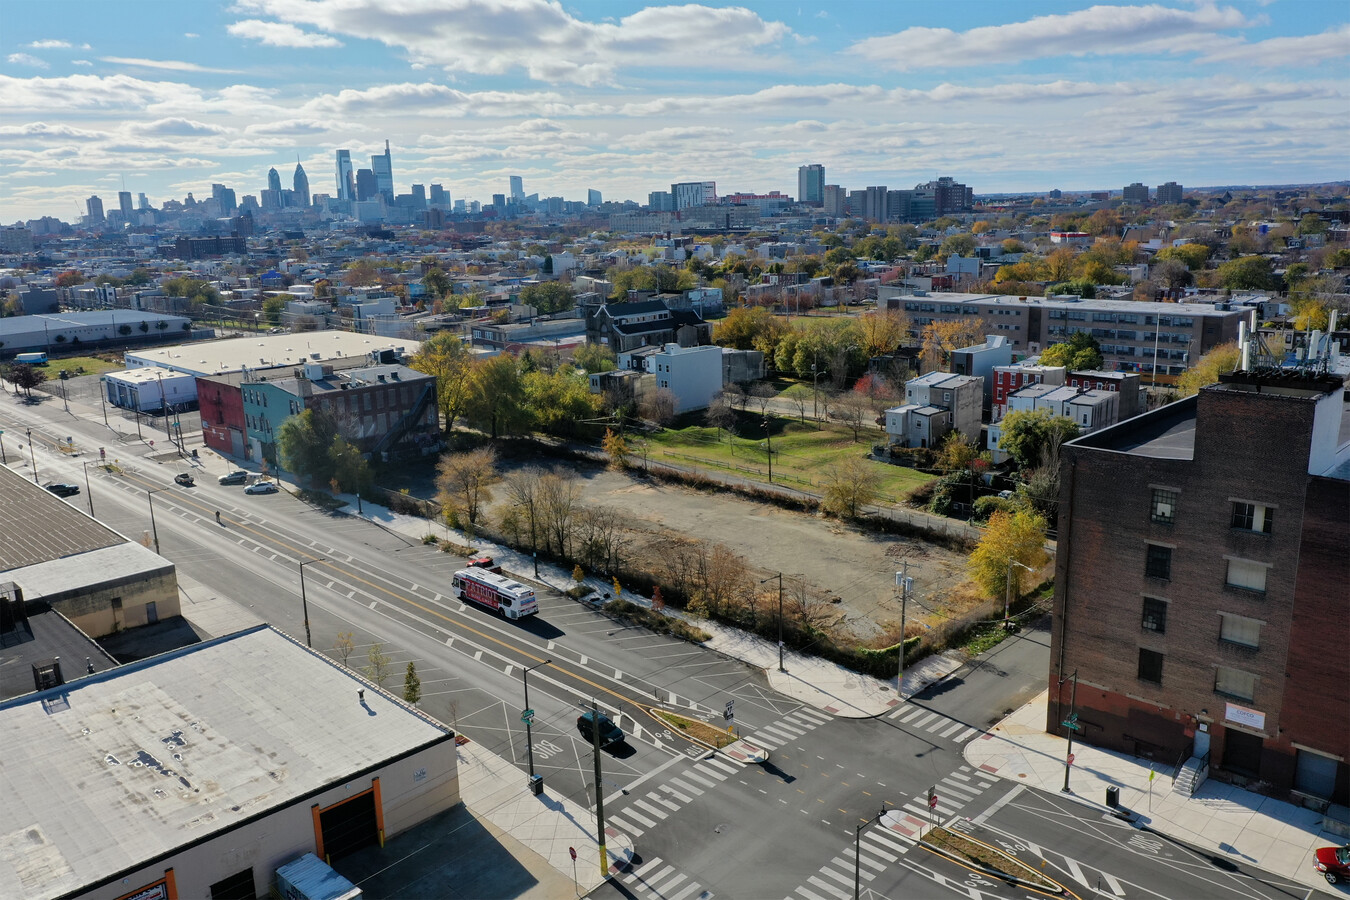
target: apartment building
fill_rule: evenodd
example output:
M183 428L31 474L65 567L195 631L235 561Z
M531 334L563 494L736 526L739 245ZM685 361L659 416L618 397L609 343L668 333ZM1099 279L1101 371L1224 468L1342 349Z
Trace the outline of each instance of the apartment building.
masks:
M1138 373L1152 381L1155 375L1158 382L1167 384L1196 363L1209 349L1236 340L1239 321L1251 321L1252 310L1233 308L1229 304L1179 303L1063 297L1048 298L952 293L905 293L905 287L883 286L879 290L879 308L905 309L917 334L931 322L978 318L985 333L1006 335L1015 353L1037 354L1053 344L1066 341L1076 332L1086 332L1098 340L1107 370Z
M1009 396L1027 386L1038 384L1061 385L1065 383L1066 375L1066 367L1044 366L1039 364L1039 357L1030 357L1020 362L1009 365L995 366L990 379L990 386L992 398L991 421L998 422L1009 412L1008 401Z
M1350 800L1350 655L1350 556L1350 423L1343 377L1314 366L1291 369L1245 366L1191 397L1064 444L1047 730L1065 734L1064 718L1077 713L1081 741L1173 764L1179 762L1200 781L1209 773L1317 805Z
M890 443L903 447L938 447L950 431L959 431L977 446L980 440L983 378L942 372L932 372L906 382L905 404L884 411L885 427Z

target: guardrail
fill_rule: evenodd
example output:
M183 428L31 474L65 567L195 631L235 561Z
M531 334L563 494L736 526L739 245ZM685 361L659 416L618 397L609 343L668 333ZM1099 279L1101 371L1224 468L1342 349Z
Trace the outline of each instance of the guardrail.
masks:
M1183 765L1188 761L1193 751L1194 743L1190 741L1174 765L1171 777L1171 782L1174 786Z

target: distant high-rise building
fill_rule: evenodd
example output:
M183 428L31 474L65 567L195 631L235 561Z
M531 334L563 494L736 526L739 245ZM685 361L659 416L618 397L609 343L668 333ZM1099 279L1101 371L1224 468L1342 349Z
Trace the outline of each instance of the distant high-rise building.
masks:
M230 215L234 213L237 208L236 195L234 191L223 184L212 184L212 197L220 203L221 210L223 215Z
M517 203L523 202L525 198L525 194L523 188L523 180L521 176L513 175L509 177L509 197Z
M281 209L284 203L283 196L284 192L280 190L272 190L271 188L260 191L259 196L260 208L266 211L271 211Z
M425 185L421 184L413 184L411 187L411 194L413 198L413 205L415 209L421 210L427 208L427 197Z
M87 217L89 224L102 224L105 220L105 216L103 203L100 197L93 195L86 199Z
M649 209L654 212L667 212L674 211L674 203L673 196L670 192L664 191L654 191L649 193L648 204Z
M451 198L448 192L444 189L442 185L433 183L430 187L429 202L431 206L439 208L449 208L451 205Z
M676 211L713 204L717 201L715 181L701 182L675 183L671 184L671 193Z
M309 184L306 173L298 161L293 176L294 205L307 209L311 203Z
M596 207L602 205L603 201L601 192L590 188L587 195L587 206Z
M120 191L118 195L119 203L119 209L123 217L123 222L130 222L134 211L131 191Z
M1149 202L1149 187L1140 182L1136 182L1124 187L1122 194L1124 202L1133 204L1144 205Z
M799 167L798 178L798 202L804 204L822 206L824 199L824 187L825 175L824 166L819 164L812 164Z
M343 201L352 201L357 199L354 176L354 171L351 159L350 150L342 149L336 151L336 167L337 199Z
M505 210L507 195L498 193L492 195L493 205L499 212Z
M141 192L138 195L138 210L149 210L151 207L145 193Z
M267 177L268 190L276 192L279 195L282 189L280 177L275 167L269 169Z
M1056 188L1049 191L1048 196L1051 199L1060 199L1062 196L1062 191Z
M846 214L847 192L839 185L824 185L822 192L822 204L825 215L836 218L843 218Z
M374 171L370 169L361 169L356 171L356 199L360 201L366 201L374 199L378 195L377 180Z
M376 181L376 191L384 195L387 202L392 203L394 195L394 184L392 172L392 160L388 140L386 140L386 147L383 155L372 156L372 168Z
M886 186L870 186L865 189L862 213L864 219L871 221L885 221L888 217L887 198L888 191Z
M931 191L933 198L935 215L940 216L969 211L973 208L973 190L965 185L954 181L952 177L944 176L936 180L916 186L915 190Z
M1160 185L1156 189L1156 198L1158 203L1163 204L1174 204L1183 202L1183 186L1177 183L1170 181Z
M464 214L468 212L467 202L463 199L453 201L453 209L456 214Z

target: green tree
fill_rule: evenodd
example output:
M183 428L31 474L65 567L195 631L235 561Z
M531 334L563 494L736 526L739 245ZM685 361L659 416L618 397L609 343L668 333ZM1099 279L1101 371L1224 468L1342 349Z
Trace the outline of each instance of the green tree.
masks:
M1206 245L1201 243L1188 243L1178 246L1166 247L1159 250L1155 257L1156 261L1173 260L1183 263L1190 271L1198 271L1204 268L1212 250Z
M391 659L384 651L381 643L377 642L368 647L367 664L363 669L363 673L371 680L382 687L385 679L388 675L388 670Z
M1028 469L1038 464L1045 448L1078 437L1079 427L1072 419L1064 416L1055 416L1047 409L1039 408L1031 411L1021 410L1010 413L1003 419L1000 447L1012 456L1020 468Z
M565 365L553 372L535 371L525 374L523 380L524 399L533 427L553 435L570 436L577 434L585 422L599 416L603 397L590 392L588 378L569 365Z
M284 299L279 296L271 296L264 299L262 304L263 318L270 326L278 326L280 323L285 303Z
M434 267L427 271L423 278L423 284L431 291L434 298L441 298L452 292L452 285L450 279L441 269Z
M1324 233L1329 230L1329 223L1316 213L1310 212L1302 216L1299 222L1298 229L1299 233L1303 235Z
M464 416L469 423L487 432L495 440L502 435L516 433L527 427L531 419L526 401L523 375L518 360L512 356L504 353L494 357L473 363L470 369L464 406Z
M422 692L420 679L416 672L414 662L410 660L407 665L404 682L403 698L408 704L415 706L419 703L422 696Z
M339 435L334 440L328 451L333 473L332 477L341 490L361 494L370 486L372 476L369 464L357 446L350 443L343 437Z
M521 303L535 307L541 316L571 309L575 306L575 293L570 285L555 281L550 281L537 284L526 285L520 292L519 299Z
M992 514L980 543L970 556L968 570L971 578L993 598L1006 596L1010 568L1016 589L1020 570L1012 562L1037 570L1046 563L1047 557L1044 547L1047 525L1045 518L1033 510L1024 507L1011 511L997 511Z
M16 395L19 389L23 389L27 397L32 397L32 389L39 386L48 380L47 373L41 369L29 364L14 364L9 368L8 380L16 386Z
M338 435L338 426L332 415L323 410L305 409L301 413L288 417L280 426L277 443L282 465L299 476L308 478L312 484L326 484L334 477L334 462L330 452Z
M1272 285L1272 272L1270 260L1262 256L1246 256L1222 263L1218 268L1218 278L1221 286L1231 290L1266 290Z
M622 470L628 468L630 452L622 433L618 433L607 427L602 442L602 448L609 457L609 467L616 470Z
M1240 364L1241 352L1236 341L1215 347L1201 357L1196 364L1181 375L1176 384L1178 397L1194 396L1204 386L1218 382L1220 374L1231 373Z
M419 349L410 362L410 367L425 374L434 376L437 380L437 402L447 435L452 430L457 419L463 414L470 395L471 377L471 355L468 348L458 335L447 332L440 332L422 343Z
M938 250L939 259L944 260L953 255L959 255L963 257L969 257L974 253L976 242L973 235L964 233L949 236L944 239Z
M713 341L720 346L743 350L762 349L766 346L774 346L787 326L783 320L770 314L764 307L738 307L729 311L726 317L714 325Z
M1073 333L1068 341L1054 344L1041 353L1041 365L1054 366L1063 366L1072 371L1097 370L1103 365L1103 357L1097 340L1091 335L1085 332L1080 331Z
M611 371L617 368L616 355L611 349L603 345L587 343L578 348L573 354L573 361L577 367L589 373L595 373Z

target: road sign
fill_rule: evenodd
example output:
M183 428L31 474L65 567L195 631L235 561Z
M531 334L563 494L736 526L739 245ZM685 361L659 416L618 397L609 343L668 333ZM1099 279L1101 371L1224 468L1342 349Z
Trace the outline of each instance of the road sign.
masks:
M1072 766L1074 762L1075 758L1075 754L1071 753L1067 755L1067 765Z
M938 796L934 793L930 793L928 800L928 805L930 809L935 809L938 804Z
M733 709L734 705L734 700L728 700L724 712L724 719L729 721L735 718Z
M577 853L574 847L569 847L569 853L572 860L575 861L577 858Z
M521 718L521 722L531 723L536 711L529 709L523 711Z
M1078 714L1073 714L1061 722L1062 726L1074 731L1079 731L1083 730L1083 726L1078 723Z

